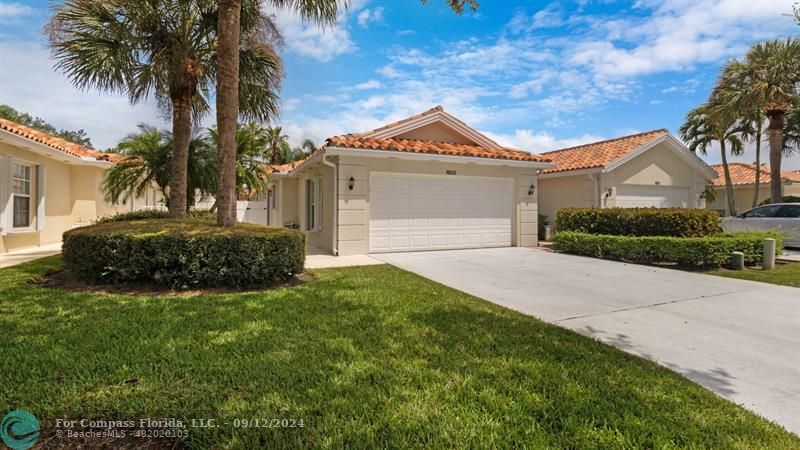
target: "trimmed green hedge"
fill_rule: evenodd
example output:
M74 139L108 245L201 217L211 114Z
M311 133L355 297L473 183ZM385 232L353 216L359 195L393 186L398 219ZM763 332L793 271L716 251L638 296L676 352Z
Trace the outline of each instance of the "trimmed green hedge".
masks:
M169 214L167 210L163 209L149 209L147 210L141 210L119 213L109 216L102 217L95 222L97 224L114 222L155 219L169 219ZM216 213L206 209L194 209L187 211L187 219L210 221L216 221Z
M731 253L738 250L744 253L745 265L758 265L763 259L763 238L775 238L777 248L782 249L782 239L775 233L723 233L712 236L684 238L653 236L647 237L601 235L577 232L558 232L554 238L554 247L556 251L600 258L646 264L665 263L675 264L685 267L719 267L731 265Z
M721 231L719 215L715 212L701 209L669 208L564 208L557 211L556 226L557 231L572 231L596 234L632 236L652 236L697 237L712 235Z
M152 283L178 289L198 287L264 285L287 279L303 270L305 255L305 236L301 232L249 224L238 224L232 229L219 227L207 221L189 220L142 220L110 222L73 229L64 233L63 248L65 268L78 279L93 283L130 283L137 282Z

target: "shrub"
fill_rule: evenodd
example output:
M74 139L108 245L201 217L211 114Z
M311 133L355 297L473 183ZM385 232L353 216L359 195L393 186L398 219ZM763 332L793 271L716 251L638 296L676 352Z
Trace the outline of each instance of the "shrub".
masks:
M169 219L169 212L165 209L147 209L128 212L118 213L113 215L100 218L95 223L97 224L115 222L154 219ZM187 212L187 218L195 220L212 221L216 221L216 213L206 209L192 209Z
M652 236L697 237L706 236L720 232L719 217L717 212L700 209L666 208L565 208L557 211L556 227L558 231L572 231L596 234L634 236Z
M302 271L305 257L305 236L300 232L249 224L238 224L233 228L222 228L206 221L184 220L149 220L108 222L74 229L64 233L63 248L65 268L78 279L93 283L152 283L179 289L195 287L262 285L284 280Z
M763 255L763 238L775 238L778 250L783 247L780 236L774 233L723 233L712 236L684 238L652 236L639 237L627 236L601 235L577 232L557 232L554 238L554 249L561 252L601 258L647 264L668 263L686 267L718 267L730 265L733 251L744 252L745 264L754 265L762 261Z
M800 196L785 196L781 198L781 203L795 203L800 202ZM771 203L771 199L769 198L760 203L759 206L766 205Z

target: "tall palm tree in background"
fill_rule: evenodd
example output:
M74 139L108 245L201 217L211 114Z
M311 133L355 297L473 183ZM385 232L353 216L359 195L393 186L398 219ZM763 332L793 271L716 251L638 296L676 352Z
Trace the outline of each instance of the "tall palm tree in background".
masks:
M719 143L726 187L726 195L729 214L736 215L736 210L733 189L727 158L728 149L733 155L740 155L744 149L739 135L740 131L735 120L710 113L711 107L706 104L690 111L687 115L685 122L679 129L682 138L691 151L706 155L708 148L715 142Z
M300 146L292 149L291 157L291 161L296 161L303 160L319 148L315 144L311 139L304 139Z
M759 43L752 46L741 63L735 60L726 64L719 82L712 95L715 99L714 115L734 116L744 111L763 110L768 121L767 132L768 138L771 181L770 193L772 202L780 202L782 197L781 166L785 143L783 137L786 115L797 97L796 84L800 79L800 40L789 38L785 40L775 40Z
M269 177L263 166L271 156L268 144L269 140L269 128L265 128L255 123L238 124L235 136L236 141L235 190L237 196L242 193L255 194L266 192L268 185ZM219 131L213 127L209 132L209 139L215 151L219 146Z
M102 186L106 198L113 202L126 201L131 197L141 197L149 187L156 186L169 207L172 152L174 148L173 139L170 133L145 124L139 124L139 131L124 138L117 146L117 152L124 156L124 159L107 171ZM215 160L216 152L205 136L195 135L190 141L187 163L187 206L193 205L195 193L213 194L216 184Z
M217 77L217 38L218 6L216 0L68 0L54 7L54 13L47 27L56 68L64 72L76 86L82 89L96 88L102 91L126 93L133 105L153 95L164 112L172 118L173 150L171 156L169 200L170 216L184 218L187 206L189 145L192 139L192 128L209 109L208 100ZM281 62L273 49L279 35L270 16L263 13L257 0L244 0L243 17L241 21L243 42L233 47L237 58L242 53L241 69L235 76L236 89L242 92L240 115L259 120L266 120L277 117L278 108L276 95L283 73Z
M761 145L763 138L763 129L765 118L763 112L759 109L755 109L743 115L740 121L740 131L741 139L745 142L753 142L755 146L755 170L754 193L752 203L752 207L757 207L760 192L761 162Z
M282 127L271 127L266 130L267 140L267 147L268 161L272 164L285 164L292 161L292 149L289 143L289 137L282 133Z

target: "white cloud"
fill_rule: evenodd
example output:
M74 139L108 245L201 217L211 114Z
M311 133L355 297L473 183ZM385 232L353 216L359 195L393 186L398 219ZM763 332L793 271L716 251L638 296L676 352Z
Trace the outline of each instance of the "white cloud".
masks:
M383 23L384 19L384 8L380 7L377 7L373 9L365 9L358 13L357 18L358 25L362 28L366 28L372 23L378 24Z
M413 35L416 33L415 30L409 29L403 29L405 30L400 30L395 33L398 36L408 36Z
M483 132L489 137L502 145L521 149L532 152L542 152L575 146L597 141L603 140L603 137L587 134L576 137L559 139L547 132L538 132L528 129L517 129L511 134L497 134L489 132Z
M292 11L284 10L268 11L275 16L277 24L285 39L285 43L288 50L302 56L311 58L321 62L329 62L338 56L354 52L357 48L350 35L347 25L348 17L347 13L341 13L334 25L324 27L319 25L303 21L301 17Z
M82 92L75 88L64 75L54 72L48 49L36 43L7 41L0 43L0 53L3 57L3 62L0 66L0 101L17 109L42 118L59 128L86 130L95 147L101 149L115 146L122 137L136 131L137 122L145 122L162 128L169 125L160 117L154 101L148 101L131 107L126 96L95 91Z
M14 3L4 2L0 1L0 19L11 19L18 18L24 16L30 15L35 11L30 6L15 2Z
M388 78L398 78L402 76L402 73L396 68L393 65L389 64L378 69L376 72Z
M530 17L522 11L516 13L508 25L511 31L517 33L525 31L530 31L543 28L548 28L560 26L566 23L564 16L564 11L558 3L551 3L544 8L538 11Z
M371 79L367 81L356 85L355 84L354 88L360 90L366 90L379 89L382 87L382 83L377 80Z

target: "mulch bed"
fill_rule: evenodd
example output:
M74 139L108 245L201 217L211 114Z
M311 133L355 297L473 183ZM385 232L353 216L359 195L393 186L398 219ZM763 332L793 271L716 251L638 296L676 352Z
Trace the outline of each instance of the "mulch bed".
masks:
M90 284L75 278L65 270L58 270L34 281L33 284L40 287L58 289L81 293L100 294L184 297L193 297L205 295L266 291L295 286L314 280L315 276L307 271L282 282L265 285L254 285L238 287L224 287L196 288L185 290L178 290L155 284L135 284L131 283L119 284Z

